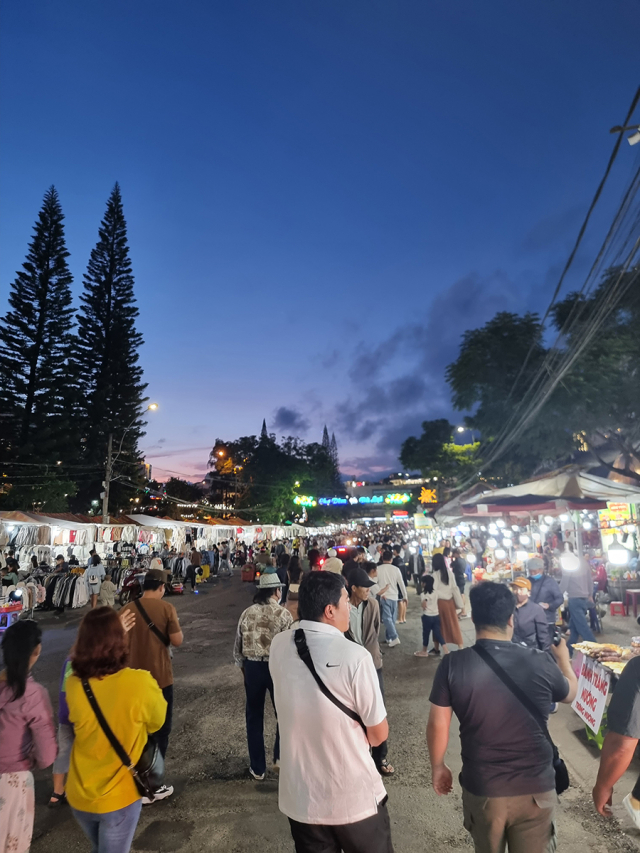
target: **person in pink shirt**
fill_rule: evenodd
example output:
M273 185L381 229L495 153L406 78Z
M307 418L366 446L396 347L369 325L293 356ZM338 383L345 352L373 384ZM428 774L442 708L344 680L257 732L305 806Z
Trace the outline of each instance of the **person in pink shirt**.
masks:
M46 689L32 679L30 671L40 655L42 632L35 621L25 620L16 623L6 630L1 644L5 668L0 674L0 772L0 850L10 850L16 853L27 853L30 847L35 811L33 767L45 768L51 765L56 757L57 750L56 737L51 704Z

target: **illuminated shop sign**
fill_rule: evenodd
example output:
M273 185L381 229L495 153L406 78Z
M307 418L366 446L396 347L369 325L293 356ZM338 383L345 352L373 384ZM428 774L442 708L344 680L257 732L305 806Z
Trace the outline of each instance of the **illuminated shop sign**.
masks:
M316 506L316 502L314 498L310 496L301 495L294 498L294 504L306 507L311 507Z
M395 493L397 494L390 494L386 495L384 501L388 504L402 504L406 503L410 501L410 495L405 493L401 494Z
M373 504L384 504L399 505L404 504L410 501L410 495L406 493L395 493L393 494L355 497L345 498L347 497L318 498L317 500L312 496L295 496L294 503L301 506L310 507L318 505L323 506L340 506L362 504L360 505Z
M427 504L438 503L437 494L436 489L428 489L423 487L421 491L420 499L420 503Z

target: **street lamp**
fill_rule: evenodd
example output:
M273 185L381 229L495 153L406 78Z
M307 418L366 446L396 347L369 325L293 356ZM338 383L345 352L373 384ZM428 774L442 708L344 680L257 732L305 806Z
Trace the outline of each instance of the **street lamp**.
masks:
M138 416L137 414L128 426L124 429L120 442L116 456L112 458L113 440L113 433L110 432L108 438L108 448L107 461L105 473L105 479L103 483L104 492L102 494L103 505L102 506L102 516L103 524L109 524L108 506L109 500L110 483L113 479L113 467L121 454L124 438L126 434L133 426ZM159 408L157 403L152 403L147 406L146 411L155 411Z
M472 428L470 428L463 426L457 426L456 429L457 433L460 434L465 433L463 432L469 431L471 435L471 440L473 444L474 442L474 433Z
M628 143L632 146L640 142L640 125L631 125L627 126L616 126L611 129L609 133L621 133L627 131L635 130L635 133L628 137L627 138Z

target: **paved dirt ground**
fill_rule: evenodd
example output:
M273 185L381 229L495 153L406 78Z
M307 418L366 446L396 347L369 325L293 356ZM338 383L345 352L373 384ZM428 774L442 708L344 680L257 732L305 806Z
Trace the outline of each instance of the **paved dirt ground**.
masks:
M172 799L144 808L134 842L133 850L244 853L258 849L263 853L293 850L287 820L277 809L277 774L270 772L265 782L257 783L249 778L244 718L244 693L240 673L233 665L232 648L237 618L251 600L253 588L237 579L214 581L202 587L200 594L174 598L186 639L174 657L175 691L174 727L167 757L167 779L176 787ZM387 782L394 845L397 853L416 853L449 849L472 850L470 839L463 828L459 786L451 796L439 799L432 790L425 738L429 689L438 661L413 657L420 644L419 600L411 592L407 625L398 626L402 644L384 652L386 698L391 731L389 755L397 774ZM571 770L572 788L563 796L558 812L559 850L569 853L598 853L640 850L640 835L631 825L619 803L634 784L637 767L620 782L615 813L621 820L605 821L594 813L589 795L597 769L597 754L586 743L582 728L571 708L563 706L551 721L550 730ZM32 853L69 853L90 849L66 806L56 811L45 807L51 789L49 771L36 774L36 821ZM57 618L45 613L37 616L45 632L43 654L35 671L36 679L48 686L55 708L60 667L74 638L83 610ZM459 742L454 718L448 761L456 777L460 767ZM273 712L267 711L267 743L272 744L275 727ZM473 627L468 619L464 623L465 645L473 642ZM618 629L628 634L630 629L624 624Z

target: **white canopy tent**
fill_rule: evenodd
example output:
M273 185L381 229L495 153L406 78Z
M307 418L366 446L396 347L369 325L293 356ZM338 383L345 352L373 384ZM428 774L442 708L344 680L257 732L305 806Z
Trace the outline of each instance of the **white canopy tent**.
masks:
M462 506L477 506L485 504L492 504L502 499L530 496L537 496L562 500L587 500L626 503L640 503L640 487L607 479L591 474L577 466L571 466L516 485L501 489L486 491L467 500L461 501Z

